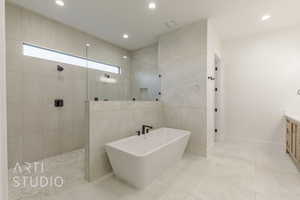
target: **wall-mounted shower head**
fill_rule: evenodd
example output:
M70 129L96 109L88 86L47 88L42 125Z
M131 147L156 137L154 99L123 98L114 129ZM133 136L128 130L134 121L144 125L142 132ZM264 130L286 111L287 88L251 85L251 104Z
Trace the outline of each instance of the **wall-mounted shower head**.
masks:
M57 71L62 72L64 69L62 66L58 65L57 66Z

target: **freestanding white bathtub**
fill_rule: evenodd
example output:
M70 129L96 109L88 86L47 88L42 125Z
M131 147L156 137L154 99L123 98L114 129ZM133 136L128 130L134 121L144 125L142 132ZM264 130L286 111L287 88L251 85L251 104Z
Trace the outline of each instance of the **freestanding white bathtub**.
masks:
M152 131L145 135L139 136L134 136L113 142L105 145L114 173L117 177L138 188L143 188L148 185L166 169L174 164L181 159L187 145L190 134L188 131L166 128L161 128Z

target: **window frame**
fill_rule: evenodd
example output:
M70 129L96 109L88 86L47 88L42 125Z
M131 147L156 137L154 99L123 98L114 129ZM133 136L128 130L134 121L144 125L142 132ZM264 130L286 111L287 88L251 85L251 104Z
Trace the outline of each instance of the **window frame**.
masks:
M56 62L61 63L68 64L72 65L89 69L92 69L104 72L106 73L121 74L121 67L116 65L109 64L93 59L89 59L91 58L77 56L72 54L61 51L56 50L43 47L28 43L24 42L22 44L22 52L23 56L27 56L40 59ZM52 52L63 56L67 56L72 58L79 59L82 61L86 62L86 65L72 64L73 63L63 62L61 59L60 61L52 59L49 59L28 54L25 54L25 47L33 48L47 52ZM91 68L89 62L90 62L97 65L97 64L104 65L107 67L112 67L112 69L113 70L107 70L95 67ZM114 71L113 69L114 67L115 69Z

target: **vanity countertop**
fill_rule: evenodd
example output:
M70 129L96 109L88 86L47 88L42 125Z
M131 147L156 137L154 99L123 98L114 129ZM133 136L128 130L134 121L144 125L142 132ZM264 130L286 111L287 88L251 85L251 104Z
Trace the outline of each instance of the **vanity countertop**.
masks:
M286 112L285 115L285 117L290 118L288 119L294 120L300 122L300 113L298 113Z

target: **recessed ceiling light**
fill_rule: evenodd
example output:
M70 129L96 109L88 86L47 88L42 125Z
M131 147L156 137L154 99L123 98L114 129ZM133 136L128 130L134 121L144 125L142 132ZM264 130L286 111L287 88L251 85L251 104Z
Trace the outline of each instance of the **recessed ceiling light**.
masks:
M88 47L92 46L88 43L85 45Z
M261 20L264 21L265 21L271 18L271 15L267 15L269 14L262 16Z
M127 59L129 57L125 55L126 56L121 57L124 59Z
M123 38L126 39L130 38L129 37L129 35L127 34L123 34Z
M148 8L151 10L155 10L156 8L156 3L155 2L151 2L148 4Z
M57 5L62 7L62 6L66 5L63 3L65 2L61 0L57 0L55 1Z

